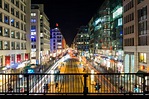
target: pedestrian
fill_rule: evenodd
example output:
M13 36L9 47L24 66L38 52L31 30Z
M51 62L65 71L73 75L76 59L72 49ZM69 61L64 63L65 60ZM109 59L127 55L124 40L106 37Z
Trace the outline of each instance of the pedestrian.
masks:
M58 83L56 83L55 88L57 88L58 87Z

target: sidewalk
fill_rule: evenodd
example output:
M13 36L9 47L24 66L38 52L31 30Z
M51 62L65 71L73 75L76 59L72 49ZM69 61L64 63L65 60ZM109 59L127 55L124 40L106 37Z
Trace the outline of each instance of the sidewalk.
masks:
M114 75L112 77L110 74L108 78L108 76L106 77L109 81L110 80L111 83L118 88L122 85L124 87L125 91L129 92L127 91L133 91L134 89L134 84L129 83L131 82L126 81L126 78L124 81L124 76L123 78L120 74L120 76L116 75L118 76ZM105 73L113 73L115 72L111 70L113 69L106 70L108 69L104 68L104 66L101 66L97 65L99 66L95 66L90 62L89 62L92 66L92 67L98 71L98 72Z

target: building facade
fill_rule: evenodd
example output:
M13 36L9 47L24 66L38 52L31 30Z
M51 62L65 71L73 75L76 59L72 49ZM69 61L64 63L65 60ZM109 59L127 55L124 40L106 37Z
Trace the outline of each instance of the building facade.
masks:
M59 26L58 28L58 24L56 24L56 28L50 30L50 36L51 34L50 38L51 36L50 41L50 47L51 55L52 57L56 57L64 51L62 50L66 47L65 40L61 32Z
M149 1L147 0L123 0L123 6L124 10L123 17L123 31L124 33L123 38L124 46L123 46L125 54L124 60L124 68L125 73L134 73L142 71L143 72L149 72L149 37L148 33L149 23L149 13L148 15L149 7ZM141 76L139 79L139 83L141 84Z
M87 57L89 57L89 37L88 30L88 26L80 26L80 28L79 28L76 36L74 42L75 40L76 46L77 51L81 54L80 55Z
M31 4L30 0L0 0L0 66L2 70L6 70L6 72L21 72L16 70L18 69L25 66L25 65L30 59L30 38L29 40L30 32L30 8ZM9 70L15 69L15 71L11 71Z
M93 61L94 59L94 64L97 65L99 64L108 70L110 70L114 72L123 72L123 38L122 17L122 11L123 13L122 5L122 1L120 0L119 1L113 0L106 0L101 6L95 14L91 19L88 24L89 28L90 42L90 56Z
M50 58L50 23L48 22L49 20L45 13L44 12L44 5L42 4L32 4L31 7L31 33L30 37L31 41L31 64L45 64Z

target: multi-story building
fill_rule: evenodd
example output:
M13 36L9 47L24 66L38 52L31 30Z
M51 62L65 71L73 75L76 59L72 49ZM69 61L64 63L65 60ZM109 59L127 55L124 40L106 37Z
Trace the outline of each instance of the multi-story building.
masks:
M105 68L109 69L114 72L122 72L123 70L123 53L122 49L123 45L122 41L123 37L122 24L122 10L123 12L122 5L122 1L120 0L119 1L113 0L107 0L103 2L103 3L95 14L91 19L88 24L89 28L90 42L90 57L96 62L94 63L98 63Z
M111 15L110 20L110 34L111 44L110 48L111 52L109 53L112 55L108 55L111 57L110 64L110 68L115 72L122 72L124 71L123 66L123 59L124 55L123 46L123 24L122 19L123 21L123 16L122 12L123 14L122 0L110 0L110 17Z
M81 26L78 30L76 37L74 39L76 46L77 49L81 56L82 55L86 57L89 57L89 37L88 30L88 26Z
M30 8L31 4L30 0L0 0L0 67L5 67L1 69L4 70L6 70L6 72L21 72L18 70L22 67L24 67L30 58L30 38L29 40L30 34ZM12 70L13 69L15 70ZM10 71L11 70L13 71Z
M50 43L49 45L50 41L50 23L48 22L49 20L45 13L44 12L44 5L42 4L32 4L31 7L31 33L30 37L31 41L31 64L43 64L47 62L49 60L50 56Z
M123 0L123 6L124 10L123 17L123 30L124 34L123 37L124 47L123 45L125 55L124 60L124 72L127 73L145 72L149 72L149 38L148 34L149 22L149 13L148 15L149 7L149 0ZM141 84L141 76L139 79L139 83Z
M64 50L66 46L64 37L63 36L61 32L59 26L58 28L58 23L56 23L56 28L52 29L51 28L50 39L50 47L51 55L52 57L56 57L63 52L63 48Z

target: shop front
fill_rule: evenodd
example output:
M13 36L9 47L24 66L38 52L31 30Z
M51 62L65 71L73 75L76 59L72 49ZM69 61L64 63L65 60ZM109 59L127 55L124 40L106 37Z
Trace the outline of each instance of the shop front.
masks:
M17 63L21 62L21 54L17 54Z

